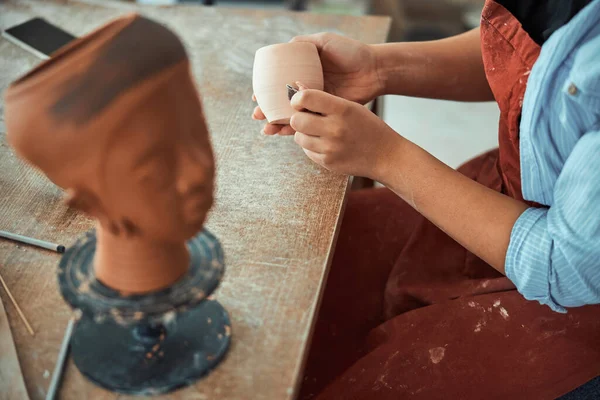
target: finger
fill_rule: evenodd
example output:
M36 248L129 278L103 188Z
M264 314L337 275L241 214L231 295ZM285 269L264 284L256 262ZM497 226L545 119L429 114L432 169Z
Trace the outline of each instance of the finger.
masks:
M320 165L323 165L323 159L324 155L310 151L312 150L303 149L303 150L308 157L314 162Z
M309 42L315 44L320 51L326 43L330 40L333 34L326 32L321 32L314 34L297 36L291 39L290 42Z
M307 112L298 112L293 114L290 120L290 125L293 130L302 132L309 135L314 136L323 136L327 134L325 129L326 123L326 117Z
M296 131L289 125L285 125L279 132L278 134L281 136L289 136L294 135Z
M258 120L265 120L266 118L260 107L256 106L254 110L252 116L253 119Z
M266 135L273 135L278 134L283 127L284 127L284 125L268 124L266 124L263 129L263 131L265 134Z
M252 97L252 101L256 102L257 100L255 95L253 92Z
M325 115L335 114L340 112L342 110L346 100L343 99L330 94L323 91L310 89L300 91L293 96L291 102L291 106L298 111L305 109Z
M294 141L304 149L318 154L322 154L323 150L322 139L318 137L311 136L297 131L294 136Z

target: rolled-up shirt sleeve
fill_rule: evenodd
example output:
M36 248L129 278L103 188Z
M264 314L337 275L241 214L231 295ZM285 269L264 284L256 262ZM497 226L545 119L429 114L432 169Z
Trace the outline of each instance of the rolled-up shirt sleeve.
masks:
M536 300L559 312L566 312L565 308L600 303L600 130L587 133L580 138L563 167L554 188L553 203L550 208L528 208L518 219L512 229L505 265L506 276L514 283L521 294L529 300Z

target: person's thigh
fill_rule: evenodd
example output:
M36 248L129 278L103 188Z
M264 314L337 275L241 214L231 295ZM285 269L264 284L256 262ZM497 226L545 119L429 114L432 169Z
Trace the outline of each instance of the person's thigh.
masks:
M556 313L536 302L526 301L516 290L451 300L405 313L390 320L373 330L369 336L369 352L336 379L315 398L320 400L339 399L369 400L428 399L460 399L464 400L493 399L554 399L583 384L599 374L600 366L600 305L570 309L568 314Z
M351 192L345 210L335 251L322 298L305 371L305 377L300 398L316 393L326 384L364 354L364 340L369 331L384 321L383 316L383 293L390 272L418 220L422 218L416 211L387 188L379 188Z

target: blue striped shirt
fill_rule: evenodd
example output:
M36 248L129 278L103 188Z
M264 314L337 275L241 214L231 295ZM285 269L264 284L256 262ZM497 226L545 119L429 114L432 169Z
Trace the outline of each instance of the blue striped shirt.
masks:
M523 198L548 206L548 208L530 208L521 215L513 227L505 265L506 273L526 299L538 301L559 312L566 312L565 308L600 303L600 0L594 0L577 14L570 22L555 32L542 46L541 53L530 74L524 99L520 127L520 156Z

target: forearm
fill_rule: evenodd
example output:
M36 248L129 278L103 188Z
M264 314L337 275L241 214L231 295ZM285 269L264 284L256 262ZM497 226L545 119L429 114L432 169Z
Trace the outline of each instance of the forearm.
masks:
M425 42L408 42L373 45L377 56L379 77L385 88L385 94L395 94L418 97L465 101L489 101L494 99L485 75L481 52L479 28L463 34L440 40Z
M513 225L520 215L528 208L526 204L499 193L476 182L447 166L413 143L399 136L397 141L386 156L376 178L396 193L432 222L466 248L503 273L506 255Z

